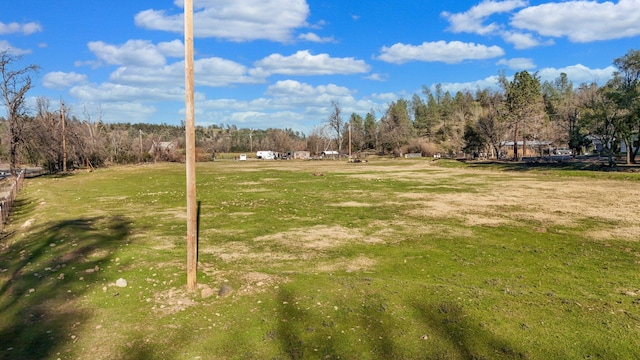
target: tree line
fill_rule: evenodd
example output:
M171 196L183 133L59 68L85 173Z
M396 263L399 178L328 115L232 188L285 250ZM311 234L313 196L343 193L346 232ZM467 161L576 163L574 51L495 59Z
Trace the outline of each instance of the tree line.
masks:
M491 157L507 156L512 159L549 154L552 148L567 147L574 153L597 152L607 157L610 165L615 165L615 158L623 150L627 164L635 163L639 148L640 120L640 50L630 50L623 56L613 60L616 70L605 84L586 83L575 86L564 72L552 81L541 81L537 74L524 71L518 72L509 80L504 73L499 74L498 86L495 90L487 88L474 91L460 91L453 94L443 90L441 85L436 85L434 91L424 86L421 94L414 94L410 100L402 99L391 102L378 121L373 110L364 117L354 113L344 122L339 104L332 103L333 110L324 127L312 134L320 138L332 138L336 148L341 150L349 137L353 152L372 149L382 153L401 153L417 152L427 155L440 153L456 156L484 154Z
M616 156L624 147L627 164L636 162L640 129L640 50L631 50L613 61L617 70L603 86L593 83L575 86L564 73L553 81L541 81L536 73L518 72L509 80L504 73L499 74L498 87L451 93L438 84L433 90L426 87L409 99L399 99L390 103L384 110L373 109L363 116L355 113L346 116L338 102L331 102L331 114L324 123L314 128L308 135L288 129L251 129L222 124L196 127L197 158L202 161L214 159L217 153L271 150L283 153L306 150L316 155L326 150L336 150L341 154L376 153L398 155L405 153L421 153L426 156L437 154L456 156L479 155L517 159L529 156L541 156L552 147L568 147L576 154L595 146L614 165ZM28 109L25 96L32 87L31 76L40 69L37 65L17 66L22 57L0 51L0 86L7 117L0 117L0 161L10 162L12 172L20 164L32 164L42 166L51 172L63 171L67 167L97 167L112 163L131 163L155 161L183 161L184 125L112 123L103 122L101 109L81 109L82 117L76 117L63 103L55 110L47 98L37 98L35 109Z

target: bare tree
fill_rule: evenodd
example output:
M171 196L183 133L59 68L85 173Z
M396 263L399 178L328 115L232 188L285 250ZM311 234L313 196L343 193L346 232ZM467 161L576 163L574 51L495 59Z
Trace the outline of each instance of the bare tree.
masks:
M50 106L50 102L48 98L40 97L36 99L36 113L35 118L27 120L27 117L23 121L24 147L26 159L31 163L44 166L51 172L56 172L61 169L63 156L62 151L61 130L60 132L61 115L51 111Z
M307 143L306 147L311 153L317 155L324 151L328 150L331 143L331 139L328 133L327 129L328 125L318 126L313 129L307 139Z
M342 141L344 130L344 122L341 115L341 109L339 103L332 101L331 104L333 110L328 120L328 124L330 128L334 131L335 135L336 142L338 147L338 152L341 156L342 152Z
M11 68L21 59L21 56L11 54L9 50L0 51L0 91L2 92L3 100L7 112L10 134L10 172L15 176L19 146L24 140L22 131L24 123L23 121L26 117L26 111L25 100L26 94L32 87L32 83L31 74L37 72L40 67L32 64L16 70Z

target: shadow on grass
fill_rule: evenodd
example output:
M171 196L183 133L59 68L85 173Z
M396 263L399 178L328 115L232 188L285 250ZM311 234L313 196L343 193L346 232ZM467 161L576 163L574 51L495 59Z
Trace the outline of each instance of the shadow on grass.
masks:
M535 170L551 170L574 171L603 172L623 173L640 171L640 167L636 165L619 164L613 167L600 160L589 158L583 159L574 159L558 161L537 160L517 161L461 161L468 166L475 168L487 168L498 169L506 171L518 171L523 172Z
M282 358L295 359L318 358L336 359L340 358L397 359L415 358L436 359L527 359L528 355L506 340L502 339L483 327L478 319L471 318L464 310L462 306L454 302L444 302L436 303L418 302L405 306L414 310L415 317L411 320L396 314L390 309L395 306L388 303L384 296L369 294L363 299L362 306L351 309L339 316L325 316L297 306L296 299L300 298L288 290L281 290L279 294L279 321L276 331L272 335L279 343ZM353 327L362 329L364 334L355 335Z
M0 243L0 359L36 359L53 358L63 347L77 341L75 331L91 314L79 306L78 302L94 282L102 281L101 268L108 263L117 247L123 243L130 232L130 226L126 218L116 217L92 217L72 219L55 223L33 224L3 238ZM26 208L19 208L33 202L24 201L17 205L17 212L25 212Z
M447 349L439 357L461 359L528 359L527 353L520 350L508 341L500 338L483 328L480 322L466 315L462 306L454 302L445 301L438 304L417 303L412 306L418 311L421 321L427 325L431 332L429 336L444 342Z

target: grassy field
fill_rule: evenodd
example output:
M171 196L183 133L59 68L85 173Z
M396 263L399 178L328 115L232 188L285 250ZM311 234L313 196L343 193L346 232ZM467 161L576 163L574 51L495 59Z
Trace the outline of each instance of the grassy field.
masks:
M0 359L640 359L640 174L619 174L546 167L522 168L440 161L382 159L359 164L334 161L223 161L197 164L198 199L200 203L198 293L186 292L186 225L184 165L175 164L117 167L27 180L0 242Z

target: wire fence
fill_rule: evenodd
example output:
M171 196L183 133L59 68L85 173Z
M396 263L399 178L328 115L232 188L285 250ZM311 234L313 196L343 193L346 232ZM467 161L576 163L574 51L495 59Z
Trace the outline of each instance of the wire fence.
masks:
M23 168L19 173L13 180L9 186L0 193L0 231L4 230L4 226L19 191L22 188L26 172Z

